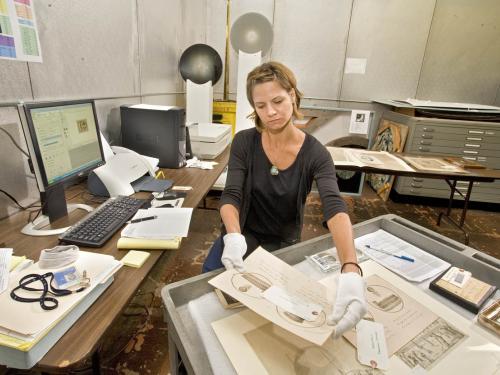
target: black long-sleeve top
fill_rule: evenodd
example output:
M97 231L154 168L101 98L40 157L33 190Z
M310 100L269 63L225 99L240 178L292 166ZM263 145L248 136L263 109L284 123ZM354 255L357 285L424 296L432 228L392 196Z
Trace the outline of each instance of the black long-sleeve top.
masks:
M276 176L272 176L270 172L271 164L265 155L262 145L261 134L253 128L238 132L232 143L225 188L221 197L220 205L231 204L239 210L240 226L243 232L248 229L260 236L277 238L285 243L291 244L299 241L302 227L305 202L315 180L318 188L323 208L324 219L327 221L339 212L347 212L347 207L339 192L333 160L324 146L312 136L306 133L305 139L294 163Z

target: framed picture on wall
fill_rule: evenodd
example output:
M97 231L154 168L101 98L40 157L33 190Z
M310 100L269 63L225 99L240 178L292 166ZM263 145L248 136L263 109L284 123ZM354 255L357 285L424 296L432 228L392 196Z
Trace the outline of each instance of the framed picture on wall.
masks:
M408 126L384 119L381 119L377 133L373 144L370 150L393 152L402 152L405 144L408 133ZM373 174L367 174L367 180L369 184L385 202L387 201L394 181L395 176L391 175Z

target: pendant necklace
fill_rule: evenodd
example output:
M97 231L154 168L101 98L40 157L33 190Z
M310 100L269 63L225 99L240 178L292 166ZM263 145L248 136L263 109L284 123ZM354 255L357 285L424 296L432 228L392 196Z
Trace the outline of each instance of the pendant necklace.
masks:
M271 168L270 167L270 171L271 175L275 176L279 174L279 171L277 167L273 164Z

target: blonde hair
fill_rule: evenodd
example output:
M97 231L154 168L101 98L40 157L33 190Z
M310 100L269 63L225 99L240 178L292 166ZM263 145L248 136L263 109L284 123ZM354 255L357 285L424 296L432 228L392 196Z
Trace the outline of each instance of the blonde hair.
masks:
M279 85L289 93L293 90L295 101L293 107L293 116L300 119L304 116L299 111L302 94L297 88L297 81L292 71L287 67L281 63L274 61L270 61L255 68L248 74L246 87L248 100L254 110L248 117L253 120L258 131L262 131L264 126L256 112L252 94L256 85L267 82L275 81L279 83Z

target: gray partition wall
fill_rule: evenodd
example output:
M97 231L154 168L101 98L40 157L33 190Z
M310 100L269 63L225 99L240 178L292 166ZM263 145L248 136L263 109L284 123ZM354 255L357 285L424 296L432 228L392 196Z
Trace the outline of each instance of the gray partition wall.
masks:
M496 0L255 0L231 0L231 23L247 12L260 12L272 23L274 31L274 44L263 60L275 59L284 62L295 71L308 105L338 107L340 99L348 107L374 110L374 130L380 117L380 107L369 103L373 99L404 99L411 97L443 101L460 101L500 106L500 2ZM35 0L43 63L0 60L0 126L10 132L23 144L23 137L13 102L96 98L99 122L106 137L115 144L120 141L119 105L124 103L183 104L185 86L177 70L177 63L183 51L193 43L206 43L214 47L225 61L227 0L63 0ZM26 165L26 158L13 147L10 140L0 131L1 188L12 194L25 205L38 199L37 189ZM235 99L238 57L230 46L229 63L229 97ZM0 218L13 213L17 208L0 192ZM224 86L222 78L214 87L214 98L222 98ZM362 69L352 72L349 59L364 63ZM7 158L16 158L11 162L6 162Z

